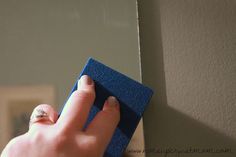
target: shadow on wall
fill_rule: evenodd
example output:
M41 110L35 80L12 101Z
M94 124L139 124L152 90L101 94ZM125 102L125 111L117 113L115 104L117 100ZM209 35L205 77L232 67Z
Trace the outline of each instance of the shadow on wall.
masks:
M158 102L154 100L151 104L144 117L145 139L146 145L146 149L147 157L159 157L165 156L190 157L209 157L213 156L226 157L235 157L236 151L236 141L228 137L189 117L175 110L163 105L158 104ZM159 151L168 151L169 153L165 154L165 152L161 153ZM155 95L154 99L158 97ZM204 153L203 151L208 151Z
M146 150L147 157L185 157L219 157L235 157L236 153L236 141L230 138L187 116L169 107L167 103L166 88L163 55L163 51L161 35L159 1L155 0L146 1L140 0L138 2L140 33L142 68L143 83L154 88L155 92L154 96L147 110L144 115L144 127ZM176 151L187 151L178 154ZM159 151L169 151L169 153L161 152ZM200 153L204 150L208 152ZM189 152L191 148L193 152ZM218 153L214 151L219 151Z

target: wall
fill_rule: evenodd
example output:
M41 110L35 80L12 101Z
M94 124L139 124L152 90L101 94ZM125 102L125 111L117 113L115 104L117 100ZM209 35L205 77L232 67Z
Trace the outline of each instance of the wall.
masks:
M59 106L63 104L73 84L89 56L93 57L137 80L140 80L139 49L137 26L137 16L136 1L132 0L128 1L124 0L119 1L113 0L106 0L98 1L84 0L76 1L70 0L65 2L56 0L50 1L43 0L39 1L29 1L25 0L21 1L5 0L1 0L0 5L0 85L19 85L42 84L53 84L56 88Z
M144 116L144 122L146 147L149 151L147 154L148 157L164 156L164 153L158 153L154 151L168 148L174 152L165 155L170 156L212 157L210 156L232 157L236 155L236 95L236 7L236 2L233 0L210 0L206 1L202 0L148 0L150 1L139 0L139 6L142 70L143 82L153 87L155 91L154 97ZM181 150L187 150L195 148L203 149L212 148L213 151L223 148L229 148L229 151L225 153L196 153L198 152L176 154L174 148Z

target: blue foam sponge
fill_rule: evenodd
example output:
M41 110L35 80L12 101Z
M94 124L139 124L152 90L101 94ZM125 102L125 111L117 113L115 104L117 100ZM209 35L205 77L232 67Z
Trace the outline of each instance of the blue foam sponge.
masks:
M96 98L90 112L85 128L102 108L105 101L109 96L115 96L120 103L120 107L121 117L120 121L110 142L105 152L104 157L121 157L131 138L143 114L146 107L152 96L153 92L151 89L135 81L120 73L97 61L91 58L90 58L85 66L78 79L83 75L88 75L95 81ZM70 94L77 89L77 80L76 82Z

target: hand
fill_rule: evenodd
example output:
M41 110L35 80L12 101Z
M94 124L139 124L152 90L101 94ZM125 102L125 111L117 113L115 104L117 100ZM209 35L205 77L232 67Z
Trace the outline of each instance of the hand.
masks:
M2 152L1 157L102 157L107 146L111 139L111 138L120 119L119 104L115 97L109 97L106 101L103 108L95 117L85 130L83 128L88 116L91 107L94 101L95 97L94 83L92 79L85 75L78 81L78 90L71 95L64 108L59 119L57 113L50 105L40 105L35 108L32 114L30 125L28 132L11 140Z

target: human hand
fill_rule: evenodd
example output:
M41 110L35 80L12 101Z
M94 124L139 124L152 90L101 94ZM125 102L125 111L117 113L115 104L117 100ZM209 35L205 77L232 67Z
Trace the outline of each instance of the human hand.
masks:
M83 128L88 116L91 107L95 98L94 81L85 74L78 82L78 90L72 93L63 110L59 118L57 112L50 106L45 104L37 106L32 113L30 125L28 132L11 140L2 152L1 157L73 157L102 157L106 148L110 141L117 125L120 119L119 102L112 96L106 100L103 108L95 117L85 130Z

